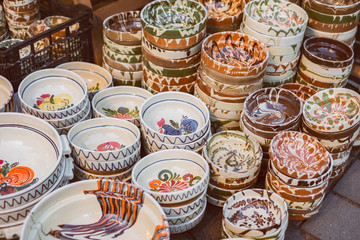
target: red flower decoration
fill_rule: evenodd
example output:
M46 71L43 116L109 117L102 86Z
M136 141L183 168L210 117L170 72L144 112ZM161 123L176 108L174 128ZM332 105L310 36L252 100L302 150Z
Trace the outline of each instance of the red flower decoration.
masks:
M176 180L171 180L171 181L161 184L158 190L160 191L158 192L171 192L180 191L188 188L188 184L180 180L174 181Z
M125 119L132 119L133 117L131 115L127 114L119 114L121 113L117 114L113 116L114 118Z
M50 97L50 94L44 94L40 96L40 97L44 99Z
M43 102L43 100L37 100L36 103L39 107Z
M183 181L187 182L188 183L193 179L193 175L191 173L187 173L189 174L186 174L182 177Z
M165 122L164 118L160 118L162 119L158 121L157 124L160 128L161 127L165 124Z
M0 165L4 163L4 162L5 161L0 159Z

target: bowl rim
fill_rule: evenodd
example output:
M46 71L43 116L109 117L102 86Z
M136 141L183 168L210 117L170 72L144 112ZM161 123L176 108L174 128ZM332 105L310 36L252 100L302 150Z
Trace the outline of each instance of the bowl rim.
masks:
M140 12L139 10L135 10L133 11L129 11L116 13L107 17L103 22L103 24L104 30L113 32L119 34L124 34L122 33L129 34L137 34L137 33L142 31L142 29L141 29L137 31L120 31L112 29L109 25L110 20L118 20L115 22L120 22L127 23L129 19L139 19L139 23L141 20L140 16ZM137 16L132 16L132 18L128 18L128 15L126 15L130 13L139 15ZM125 18L123 19L119 19L119 16L123 16Z

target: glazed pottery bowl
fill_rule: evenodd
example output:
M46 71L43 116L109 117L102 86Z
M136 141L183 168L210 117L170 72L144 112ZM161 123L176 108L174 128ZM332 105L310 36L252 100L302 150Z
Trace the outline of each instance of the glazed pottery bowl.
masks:
M155 82L162 85L175 86L183 85L193 83L196 81L197 77L197 72L188 76L182 77L169 77L163 76L153 72L144 65L143 66L143 78L145 82Z
M92 106L94 113L94 117L108 117L124 119L128 120L135 124L135 125L140 126L139 114L139 110L142 105L146 99L152 96L150 92L144 89L136 87L126 86L119 86L102 90L97 94L94 97L92 101Z
M303 0L302 3L303 6L307 6L310 8L315 10L326 14L337 15L341 15L346 14L353 13L359 10L360 10L360 2L356 1L334 1L314 0Z
M141 45L136 45L132 46L122 45L115 42L111 40L106 36L104 35L103 37L104 45L112 51L120 54L129 55L137 55L141 54Z
M287 206L285 201L276 193L262 189L250 189L241 191L235 194L227 200L223 208L223 217L224 227L228 230L245 237L260 237L269 235L277 231L281 225L288 221ZM266 221L258 222L257 220L259 214ZM241 213L244 218L238 218Z
M115 79L130 81L137 81L142 79L143 71L134 71L136 72L128 71L124 71L116 69L110 66L105 62L103 60L103 66L106 70L110 72L114 79L117 78Z
M50 28L46 26L43 20L39 20L34 22L29 26L28 31L28 32L30 36L31 37L35 36L49 29Z
M61 69L46 69L42 70L39 70L28 75L19 85L18 94L21 106L21 108L30 114L46 120L66 118L77 113L83 109L87 100L87 87L85 82L81 76L69 70Z
M159 203L163 204L184 202L201 194L207 187L209 179L209 167L205 159L196 153L186 150L179 150L173 149L156 152L148 155L135 164L132 173L132 180L135 185L140 187L153 196Z
M104 30L103 28L104 33L110 40L121 43L131 43L131 45L140 45L142 36L141 31L142 31L140 15L140 11L130 11L118 13L108 17L104 20L103 24Z
M94 118L96 119L87 120L79 123L72 127L68 134L68 138L72 148L72 154L77 159L85 159L88 161L111 161L124 159L140 148L140 131L135 125L125 120L109 118ZM124 161L123 168L132 164Z
M63 24L69 20L71 19L69 17L61 16L49 16L44 19L44 23L47 27L52 28L57 26L61 24ZM79 23L78 23L71 25L69 28L69 34L73 34L75 32L79 29ZM54 34L54 36L63 37L67 36L66 35L66 29L64 29Z
M132 167L129 168L119 173L111 172L105 173L107 172L89 172L87 169L85 170L81 168L75 164L74 167L74 176L79 179L81 180L94 179L110 179L120 181L126 181L129 177L130 179L131 175ZM138 158L137 161L140 157L138 154Z
M317 92L313 89L307 86L301 84L293 83L286 83L278 86L279 88L283 88L291 91L297 95L303 103L313 95Z
M134 64L141 63L142 59L142 54L135 55L131 55L121 54L114 51L109 48L105 45L103 47L103 54L105 55L114 61L123 63Z
M215 70L224 74L239 76L255 75L263 71L267 65L269 53L265 45L261 42L251 36L242 34L238 32L222 32L211 35L203 41L202 52L202 59L206 65ZM241 54L238 53L240 50Z
M129 71L131 72L140 71L142 70L142 66L141 62L133 63L128 63L122 62L115 60L110 57L104 52L103 56L103 61L113 68L123 71ZM131 56L140 56L138 55L128 55ZM104 51L105 51L104 49L106 48L104 45L103 50Z
M199 3L191 0L169 0L165 1L157 0L146 5L141 12L141 22L144 30L154 36L163 38L174 39L189 37L198 33L203 30L206 26L207 15L205 7Z
M208 203L214 206L219 207L223 207L226 201L214 198L215 197L209 196L208 194L206 195L207 201Z
M158 235L165 236L165 239L169 239L169 230L167 221L164 213L159 205L149 194L134 186L126 183L110 180L88 180L71 184L55 191L44 199L29 213L29 217L25 221L23 230L21 235L26 239L41 239L45 237L51 239L55 239L59 236L67 236L75 233L74 228L76 228L76 235L84 237L88 236L87 227L91 226L92 231L91 236L95 233L102 234L101 239L105 239L115 234L119 239L156 239ZM117 202L118 210L125 214L119 214L113 205L104 199L111 201ZM114 219L126 225L118 229L119 224L113 224ZM33 227L37 222L42 226L41 229ZM103 215L112 215L112 217L107 219L103 219ZM101 224L108 226L106 232ZM74 210L75 208L84 209L80 212ZM93 227L90 223L94 223L97 227ZM112 226L109 230L108 223ZM133 206L128 209L128 205ZM107 213L104 209L108 209Z
M345 42L345 43L349 45L352 44L352 43L355 38L356 32L357 32L357 28L352 29L348 31L339 33L329 32L324 30L322 31L314 29L308 26L306 29L305 34L306 37L323 37L330 38Z
M311 128L318 131L335 132L345 130L358 123L360 119L360 98L359 94L352 90L340 88L333 88L324 90L317 93L307 100L305 103L303 111L303 121Z
M145 134L158 141L168 144L186 144L197 140L206 132L210 123L209 110L201 100L189 94L177 92L166 92L157 94L147 99L140 108L140 114L141 125Z
M206 206L207 201L205 197L204 199L204 204L202 205L198 208L186 214L181 215L174 217L168 217L167 215L167 219L170 227L173 226L177 226L181 224L184 224L190 221L195 218L201 213L202 213Z
M258 128L263 130L270 131L275 131L284 130L289 128L296 124L299 120L301 116L302 112L302 102L295 94L290 91L285 89L271 88L264 88L256 91L247 97L244 104L244 116Z
M2 76L0 76L0 112L9 112L14 110L14 102L13 104L14 91L13 87L10 81L4 77Z
M106 88L110 87L112 84L112 77L110 73L105 69L95 64L84 62L69 62L57 66L57 68L70 70L76 73L82 77L85 81L87 86L88 91L88 95L90 99L100 90Z
M285 2L276 0L260 0L258 1L253 1L245 6L243 22L253 29L261 33L266 34L273 36L278 36L283 37L292 36L300 34L305 31L307 25L308 17L307 13L299 6L295 4L289 2Z

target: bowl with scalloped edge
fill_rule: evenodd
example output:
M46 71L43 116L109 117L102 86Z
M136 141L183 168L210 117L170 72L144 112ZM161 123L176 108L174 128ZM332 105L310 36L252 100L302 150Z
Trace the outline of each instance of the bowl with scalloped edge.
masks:
M12 85L10 81L4 77L2 76L0 76L0 112L9 112L15 110L14 108L15 106L13 102L14 90Z

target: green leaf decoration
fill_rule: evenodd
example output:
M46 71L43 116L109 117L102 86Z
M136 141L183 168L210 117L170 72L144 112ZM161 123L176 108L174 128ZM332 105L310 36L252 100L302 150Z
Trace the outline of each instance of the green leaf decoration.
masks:
M107 108L103 108L101 109L105 111L105 115L109 117L112 117L118 114L119 113L115 110L114 110Z
M170 123L174 128L179 129L179 124L173 120L170 120Z
M53 104L55 104L54 99L54 95L51 95L50 99L50 103Z
M329 92L330 95L333 95L334 91L333 89L330 89Z
M10 165L9 163L5 163L1 168L0 172L3 177L7 177L8 174L11 169Z

